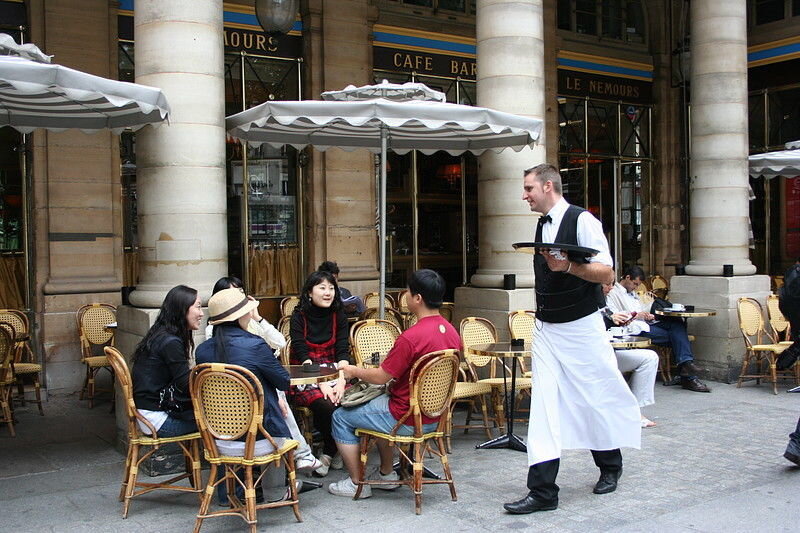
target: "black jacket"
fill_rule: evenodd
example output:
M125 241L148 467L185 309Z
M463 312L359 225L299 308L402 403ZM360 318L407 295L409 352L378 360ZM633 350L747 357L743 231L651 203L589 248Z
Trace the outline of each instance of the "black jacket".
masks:
M132 374L134 402L137 408L155 411L160 411L160 391L174 382L183 410L176 418L192 420L194 415L189 395L188 377L189 373L189 364L185 354L184 344L179 337L172 335L165 335L152 344L151 351L139 355L133 365Z
M273 351L261 337L250 333L235 325L216 326L215 336L199 345L196 351L196 364L216 362L223 362L244 367L254 373L261 383L264 393L264 413L263 426L272 437L292 437L278 404L276 389L286 391L289 386L289 375L276 358ZM224 335L227 361L223 361L222 354L217 353L217 337L220 333Z

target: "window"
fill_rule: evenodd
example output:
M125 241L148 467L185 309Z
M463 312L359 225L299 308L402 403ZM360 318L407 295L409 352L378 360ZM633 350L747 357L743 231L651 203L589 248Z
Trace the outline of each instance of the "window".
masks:
M644 43L645 27L643 7L641 0L558 0L557 7L557 25L559 29L571 31L576 33L629 42Z
M756 25L766 24L766 23L778 21L783 19L785 14L785 0L756 0L755 5L755 17Z

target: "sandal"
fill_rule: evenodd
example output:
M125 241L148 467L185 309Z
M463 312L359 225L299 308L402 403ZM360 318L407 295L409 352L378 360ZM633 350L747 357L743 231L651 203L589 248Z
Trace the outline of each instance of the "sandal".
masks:
M650 420L645 417L641 417L641 428L651 428L656 426L657 424L654 422Z

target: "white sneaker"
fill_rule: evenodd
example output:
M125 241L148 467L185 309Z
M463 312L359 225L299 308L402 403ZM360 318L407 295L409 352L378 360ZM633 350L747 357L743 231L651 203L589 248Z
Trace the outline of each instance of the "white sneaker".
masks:
M298 458L295 461L295 466L297 471L314 471L323 466L323 463L314 456L313 455L309 455L304 457Z
M320 459L321 465L313 471L314 475L320 477L326 477L329 471L332 459L329 455L324 454Z
M354 498L357 489L357 485L353 482L349 476L339 481L329 484L328 490L332 495ZM371 497L371 487L368 485L363 485L359 499L363 499Z
M338 453L332 458L332 459L330 463L330 468L336 470L341 470L344 468L342 456Z
M393 470L390 474L384 475L380 472L380 468L378 467L367 476L367 480L392 481L399 481L399 476L397 472ZM380 484L372 485L375 489L386 490L394 490L401 486L398 482L393 484Z

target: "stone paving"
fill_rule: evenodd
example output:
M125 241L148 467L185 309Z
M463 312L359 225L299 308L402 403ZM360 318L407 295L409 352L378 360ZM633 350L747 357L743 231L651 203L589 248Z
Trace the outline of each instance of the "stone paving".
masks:
M302 523L296 523L289 508L259 513L259 530L314 531L487 531L532 529L550 532L624 531L755 531L764 532L795 531L800 519L800 471L780 456L800 413L800 395L781 393L774 397L768 385L742 387L713 383L712 394L699 394L656 384L656 404L644 410L659 426L643 431L643 449L623 451L625 467L618 491L601 497L590 493L598 473L587 451L567 451L561 461L559 510L520 517L503 513L502 503L525 495L526 459L522 453L505 450L474 450L474 445L482 440L481 433L455 435L451 460L459 498L453 503L445 486L426 486L421 517L414 514L412 497L405 487L393 492L374 491L371 499L356 502L318 490L301 495ZM124 457L112 446L116 427L105 403L90 411L74 396L54 396L45 405L46 417L39 417L32 405L18 409L17 438L9 438L6 427L0 427L0 531L186 532L192 530L197 504L193 496L163 492L133 500L128 520L121 519L121 504L116 500ZM244 530L244 522L232 517L205 521L203 532ZM328 478L336 481L344 474L334 470ZM522 424L516 432L524 437L526 427Z

